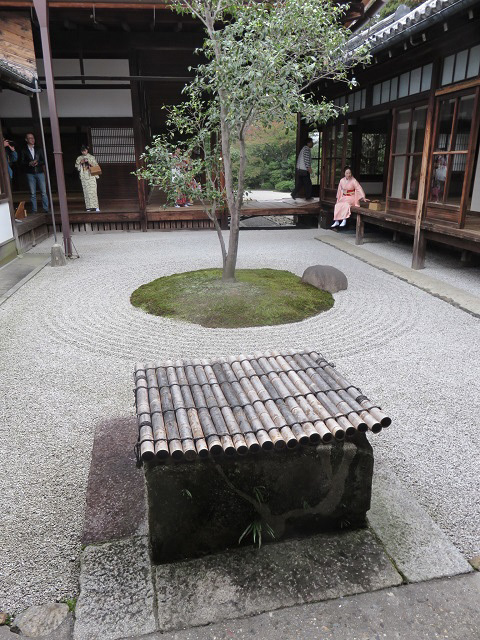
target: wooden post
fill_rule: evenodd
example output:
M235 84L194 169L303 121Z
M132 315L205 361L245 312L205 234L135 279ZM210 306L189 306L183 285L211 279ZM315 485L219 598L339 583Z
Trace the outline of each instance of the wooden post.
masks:
M465 173L460 205L460 228L464 228L465 224L468 195L470 190L470 185L473 173L475 155L480 123L480 87L477 86L475 93L473 116L469 140L468 151L466 161Z
M421 228L422 221L425 214L428 199L429 187L428 182L431 146L434 144L432 133L433 132L435 108L435 91L438 80L440 68L440 62L438 59L434 65L433 73L426 118L424 142L417 200L413 253L412 260L412 269L424 269L426 244L426 240Z
M141 81L135 80L130 80L131 91L133 124L135 155L136 170L142 168L143 164L140 158L145 149L146 141L143 126L142 99L141 99L143 88ZM147 186L144 180L137 180L137 189L142 231L147 231L148 225L148 221L146 209L147 203ZM130 55L129 62L129 70L131 76L139 76L138 53L134 52Z
M364 221L362 216L361 213L357 212L356 217L356 234L355 245L359 245L363 244L364 238Z
M47 0L33 0L38 19L40 26L40 30L48 100L50 121L55 163L62 228L65 256L72 256L73 252L70 229L63 162L63 156L56 103L51 51L49 32L49 24ZM53 203L49 203L51 208Z

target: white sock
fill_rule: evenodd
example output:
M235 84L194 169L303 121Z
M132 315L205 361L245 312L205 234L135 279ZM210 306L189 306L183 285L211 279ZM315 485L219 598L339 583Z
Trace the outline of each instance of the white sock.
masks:
M339 226L340 222L339 224L339 221L333 221L335 222L331 225L331 229L332 228Z
M340 227L345 227L346 225L346 219L345 219L340 223Z

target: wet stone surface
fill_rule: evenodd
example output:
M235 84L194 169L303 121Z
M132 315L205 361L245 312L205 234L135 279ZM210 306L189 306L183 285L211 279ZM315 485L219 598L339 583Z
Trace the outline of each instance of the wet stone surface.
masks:
M333 534L319 534L310 538L266 545L259 550L253 547L236 550L182 563L157 566L156 573L159 625L159 631L187 628L310 602L319 601L357 593L362 593L400 584L402 580L379 544L368 529Z

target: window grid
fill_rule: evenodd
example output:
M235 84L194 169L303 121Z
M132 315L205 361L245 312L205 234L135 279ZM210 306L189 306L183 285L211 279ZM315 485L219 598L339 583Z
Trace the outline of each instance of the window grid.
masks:
M416 94L428 90L431 85L433 63L430 64L419 67L388 80L373 86L373 106L397 100L397 98L401 98Z
M128 164L135 163L135 153L133 128L127 127L115 127L113 128L92 128L91 132L92 150L98 162L105 164Z
M465 49L445 57L443 62L442 81L442 86L458 82L478 76L480 72L480 45L476 45L468 49Z

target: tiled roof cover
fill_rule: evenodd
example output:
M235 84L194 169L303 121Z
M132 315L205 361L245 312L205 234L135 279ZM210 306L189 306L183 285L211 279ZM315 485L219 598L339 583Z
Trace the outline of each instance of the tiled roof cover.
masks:
M0 54L0 76L4 72L7 76L16 82L29 88L35 89L35 82L38 76L35 71L25 66L18 63L14 63L5 59Z
M135 367L136 405L139 434L137 456L139 460L192 460L213 455L246 455L249 451L293 449L299 445L326 443L369 430L376 433L392 421L354 385L350 384L323 356L315 352L297 352L289 350L282 353L275 351L225 358L166 361L160 364L139 364Z
M376 50L380 49L390 41L394 37L405 33L405 37L418 28L426 26L428 21L441 12L452 8L456 5L462 6L466 3L462 0L427 0L427 1L410 11L403 5L399 7L395 13L376 23L363 30L349 40L349 49L353 50L363 44L368 44L371 50Z

